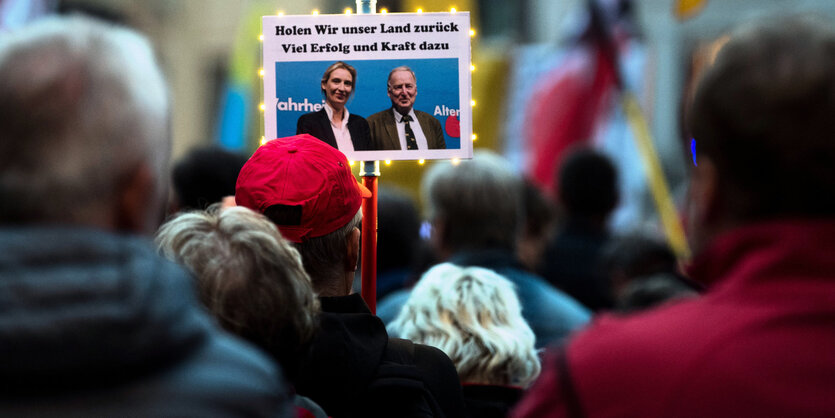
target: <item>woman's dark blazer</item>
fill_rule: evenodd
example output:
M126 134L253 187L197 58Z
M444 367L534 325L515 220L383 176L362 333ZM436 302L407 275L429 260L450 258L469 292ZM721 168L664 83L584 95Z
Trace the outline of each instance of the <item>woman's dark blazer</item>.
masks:
M324 108L319 111L305 114L298 118L296 135L300 134L307 133L327 143L333 147L338 148L329 119ZM359 151L371 149L370 129L368 123L363 117L350 113L347 125L354 146L354 150Z

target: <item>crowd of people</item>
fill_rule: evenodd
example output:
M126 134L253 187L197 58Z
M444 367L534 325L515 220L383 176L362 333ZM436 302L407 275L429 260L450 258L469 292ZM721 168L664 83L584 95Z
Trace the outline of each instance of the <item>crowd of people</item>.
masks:
M664 242L645 234L620 236L606 229L608 216L617 204L617 172L605 156L589 148L574 151L561 164L553 202L496 153L480 150L469 161L435 163L420 182L429 239L421 238L420 210L406 194L381 188L379 306L375 315L354 289L361 248L362 201L372 195L352 174L346 157L332 143L356 140L345 104L357 76L335 63L322 79L333 142L303 133L266 142L250 158L218 150L198 150L169 169L169 95L148 39L131 30L81 17L52 17L0 36L0 416L567 417L831 416L835 410L835 361L828 350L835 341L835 143L829 136L835 126L835 32L826 23L806 16L750 23L734 31L704 75L687 110L686 127L698 143L684 216L694 259L679 261ZM381 120L399 110L398 97L416 86L407 68L395 68L388 79L393 108L380 113Z

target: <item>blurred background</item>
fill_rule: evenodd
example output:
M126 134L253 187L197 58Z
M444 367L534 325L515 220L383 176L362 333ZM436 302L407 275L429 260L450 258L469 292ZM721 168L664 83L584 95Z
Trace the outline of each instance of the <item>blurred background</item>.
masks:
M690 140L681 122L690 90L702 66L709 63L727 29L738 22L765 15L804 13L833 15L835 4L832 0L454 0L379 0L375 8L392 12L426 12L469 11L475 33L472 44L475 148L490 148L509 158L523 173L548 194L553 194L554 171L566 149L581 144L591 145L610 156L619 170L620 204L611 221L614 230L660 229L657 209L665 199L681 210L689 165L693 163ZM173 93L172 127L174 162L197 146L216 145L250 155L262 140L263 121L259 107L263 93L258 71L261 66L260 16L274 14L344 13L358 8L353 0L140 0L0 0L0 23L4 32L51 13L84 13L131 26L147 34L155 44ZM417 198L421 174L432 162L382 162L380 185L399 186ZM646 121L652 148L639 147L633 132ZM623 104L625 95L635 95L641 114L626 112ZM667 196L659 196L659 186L666 190Z

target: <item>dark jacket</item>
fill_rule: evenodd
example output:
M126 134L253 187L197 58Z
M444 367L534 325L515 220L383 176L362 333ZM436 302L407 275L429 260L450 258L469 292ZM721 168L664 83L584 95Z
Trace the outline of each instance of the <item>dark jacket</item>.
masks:
M0 228L0 416L207 416L283 416L289 403L275 365L258 351L218 330L195 301L190 277L180 268L158 257L146 241L87 228Z
M312 343L308 355L301 363L300 376L296 383L297 392L314 400L332 417L388 416L395 417L414 417L412 398L402 398L396 393L388 397L368 398L367 389L377 376L378 369L385 358L392 357L385 352L389 348L389 338L381 320L372 314L358 294L348 296L320 298L322 310L319 332ZM457 373L450 359L441 350L415 343L414 363L426 386L431 392L446 417L462 417L464 412L463 399Z
M569 220L557 233L544 251L539 272L546 281L565 292L593 311L608 310L612 309L614 305L611 287L609 280L602 268L600 261L602 250L609 240L609 235L604 229L600 229L580 220Z
M371 132L371 149L376 150L400 150L401 148L393 110L390 108L369 116L368 121ZM423 133L426 138L429 149L446 149L446 147L443 130L439 121L432 115L422 111L414 110L417 119Z
M520 403L514 417L556 417L573 416L608 417L831 417L835 408L835 357L832 352L835 342L835 220L766 222L737 228L719 237L694 261L690 276L711 286L703 297L683 301L636 315L619 318L603 315L594 325L571 341L562 357L555 351L543 367L543 374Z
M470 384L463 384L463 391L467 412L467 416L471 418L505 418L518 401L521 399L524 393L524 389L517 387L494 385Z
M309 134L327 143L333 147L338 149L335 137L325 109L318 110L320 111L305 114L299 117L297 121L297 135L305 133ZM349 119L347 125L355 151L371 150L371 137L368 123L363 117L349 112Z

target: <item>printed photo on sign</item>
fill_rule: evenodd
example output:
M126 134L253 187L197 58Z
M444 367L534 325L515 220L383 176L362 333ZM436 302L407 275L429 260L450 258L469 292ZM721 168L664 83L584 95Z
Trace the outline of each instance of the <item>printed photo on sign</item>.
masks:
M472 158L472 125L470 101L470 72L469 13L425 13L420 14L285 16L264 16L265 132L268 139L307 133L339 149L351 160L399 160Z

